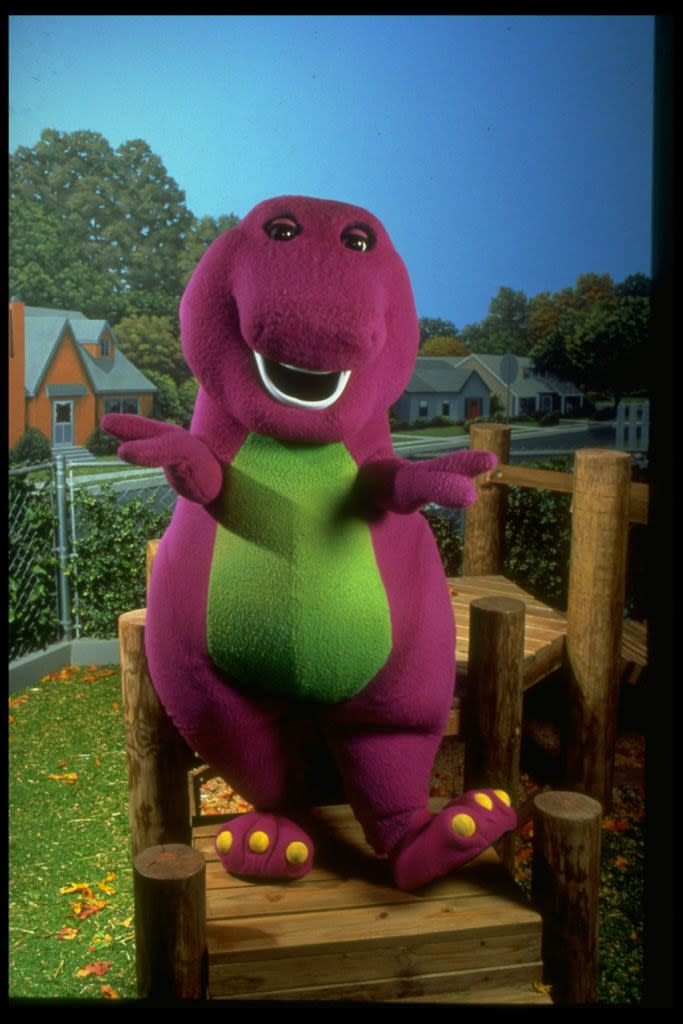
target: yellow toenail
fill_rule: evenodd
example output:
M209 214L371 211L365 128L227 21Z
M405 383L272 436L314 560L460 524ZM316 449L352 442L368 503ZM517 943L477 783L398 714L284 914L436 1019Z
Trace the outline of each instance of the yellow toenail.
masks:
M285 852L285 856L288 863L292 865L299 865L304 863L308 856L308 849L305 843L298 841L293 841L288 846Z
M498 798L509 807L511 805L511 801L509 795L505 791L498 789L493 791Z
M225 830L218 835L216 842L216 846L219 853L226 854L230 852L233 842L233 838L232 834L229 830Z
M478 793L474 795L477 803L478 803L487 810L491 810L493 806L493 802L487 794L483 793Z
M249 838L248 845L251 852L258 853L262 853L266 851L270 844L270 840L267 834L262 831L254 831Z
M454 832L461 836L468 837L474 834L476 830L476 826L475 822L471 816L465 813L461 813L454 816L451 823Z

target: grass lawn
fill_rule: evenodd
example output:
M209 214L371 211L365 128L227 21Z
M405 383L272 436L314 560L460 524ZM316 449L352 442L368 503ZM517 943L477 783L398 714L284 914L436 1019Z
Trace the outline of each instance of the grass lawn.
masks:
M10 840L9 845L9 997L14 1000L132 999L136 998L134 912L128 821L125 743L118 668L93 666L85 668L69 667L9 697ZM640 780L643 763L642 736L622 736L619 742L617 768L625 782L616 787L614 809L603 825L601 889L600 1002L604 1004L638 1005L642 990L644 798ZM522 889L529 885L530 835L523 829L517 875ZM534 779L524 776L525 787L534 789Z

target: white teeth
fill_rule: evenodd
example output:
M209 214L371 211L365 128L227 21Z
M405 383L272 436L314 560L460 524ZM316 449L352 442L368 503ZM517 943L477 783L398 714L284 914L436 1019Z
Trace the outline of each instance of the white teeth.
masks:
M266 390L274 399L283 404L301 408L314 409L326 409L335 403L342 393L350 377L350 371L342 371L336 374L323 371L317 371L309 370L289 364L271 362L289 373L300 375L303 380L306 376L313 377L337 377L336 385L330 395L325 397L311 400L287 393L280 388L272 378L266 365L266 360L259 353L253 352L261 380Z

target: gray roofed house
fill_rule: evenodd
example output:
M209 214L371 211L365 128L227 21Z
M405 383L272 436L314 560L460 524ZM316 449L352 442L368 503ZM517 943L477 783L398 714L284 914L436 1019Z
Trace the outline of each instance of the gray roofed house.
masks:
M557 411L561 415L566 415L579 409L583 405L584 396L574 384L551 375L537 374L533 368L533 360L527 356L516 356L517 368L516 376L510 383L510 415ZM472 353L455 361L460 369L470 368L479 372L491 391L499 400L502 409L507 409L507 385L502 372L503 355Z
M477 368L460 366L461 359L448 357L418 357L412 376L404 393L392 409L392 414L398 419L412 422L425 418L429 420L442 415L454 420L466 420L480 416L490 416L490 389Z
M83 446L105 412L122 411L148 415L157 388L118 348L113 330L106 320L90 320L77 311L32 307L13 301L10 305L10 449L29 427L37 427L56 447Z

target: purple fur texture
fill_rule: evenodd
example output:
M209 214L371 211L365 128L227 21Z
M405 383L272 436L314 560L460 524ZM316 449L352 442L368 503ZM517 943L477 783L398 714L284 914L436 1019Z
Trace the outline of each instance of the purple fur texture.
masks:
M514 826L514 812L497 804L494 813L468 797L469 813L476 823L477 841L463 844L429 826L427 842L414 822L425 821L431 767L449 715L455 684L455 631L450 600L438 550L420 508L429 501L454 508L470 506L476 495L471 479L495 466L495 456L467 450L420 463L394 456L386 412L406 388L417 354L419 329L408 273L379 220L362 208L324 200L288 196L263 202L209 247L188 285L180 309L183 350L200 386L190 431L130 416L107 415L102 427L121 441L120 456L132 463L161 466L180 497L155 562L148 602L146 645L152 679L161 699L183 737L262 815L270 815L273 832L289 836L287 821L298 821L306 804L301 754L288 726L298 709L288 699L263 695L258 678L232 679L213 664L207 645L207 603L215 541L230 494L231 464L250 434L262 435L287 445L343 445L358 468L353 506L365 522L390 613L391 651L382 667L354 697L339 704L306 706L305 713L316 718L339 767L349 800L373 847L396 864L398 885L423 884L414 863L424 857L443 874ZM246 871L253 862L252 853L236 867L234 855L223 859L229 870ZM256 854L259 874L268 876L268 858ZM279 840L272 870L283 871ZM361 632L365 625L360 617L347 628ZM253 508L255 529L265 510Z

